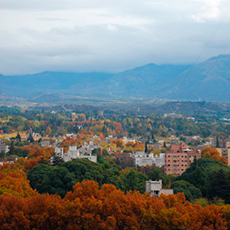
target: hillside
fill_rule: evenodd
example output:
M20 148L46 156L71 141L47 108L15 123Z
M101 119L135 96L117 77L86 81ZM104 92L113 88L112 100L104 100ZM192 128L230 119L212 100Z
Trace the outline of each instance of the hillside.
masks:
M39 102L40 98L44 102L51 103L63 99L63 95L67 95L71 100L71 96L81 96L102 98L106 100L108 98L133 98L157 99L197 100L229 102L230 92L228 89L230 85L230 55L219 55L221 56L211 58L204 62L194 66L186 65L162 65L150 64L116 74L104 73L81 73L59 72L46 72L28 75L8 76L0 75L1 92L11 96L24 97L34 102Z

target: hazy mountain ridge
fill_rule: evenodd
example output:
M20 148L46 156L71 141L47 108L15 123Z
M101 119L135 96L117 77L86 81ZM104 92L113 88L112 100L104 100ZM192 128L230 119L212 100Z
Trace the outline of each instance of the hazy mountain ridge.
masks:
M211 58L194 66L188 65L169 65L171 64L157 65L152 63L116 74L106 73L82 73L60 72L51 72L49 71L35 74L12 76L6 76L0 75L1 91L8 95L26 97L31 101L38 100L41 96L43 102L50 102L60 99L61 95L75 95L104 98L110 97L124 97L159 98L185 100L193 100L222 101L228 102L230 98L230 92L227 90L230 85L230 55L219 55L221 56ZM43 93L46 96L42 97Z

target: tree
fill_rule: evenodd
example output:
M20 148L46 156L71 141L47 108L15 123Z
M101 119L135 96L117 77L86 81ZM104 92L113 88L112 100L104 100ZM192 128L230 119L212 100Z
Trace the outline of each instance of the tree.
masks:
M17 133L16 140L18 140L18 142L21 142L21 137L19 133Z
M145 153L148 153L148 142L146 140L145 145Z
M14 155L15 147L14 148L14 143L12 140L9 148L8 156L9 155Z
M33 143L34 141L34 139L31 133L30 132L28 139L27 140L31 142L29 143Z
M132 168L130 169L126 169L121 172L121 177L124 183L124 187L125 191L134 190L136 190L142 193L144 193L145 189L145 182L147 179L147 177L143 174L138 172L136 168Z
M5 153L6 152L2 151L0 153L0 158L5 157Z
M55 154L53 157L52 164L54 166L60 166L63 162L64 164L64 162L63 158Z
M219 140L217 136L216 139L216 148L219 148Z
M220 156L220 154L216 148L206 147L208 148L204 148L201 152L201 156L204 157L209 158L215 160L217 160L221 162L226 165L228 165L228 161L227 158L223 157Z
M193 185L197 188L199 188L202 194L202 196L210 199L216 196L225 200L227 201L225 202L230 202L229 195L228 191L230 190L230 168L219 161L215 161L211 159L207 158L201 158L196 161L196 163L192 163L191 165L181 176L177 177L177 181L183 180L188 182Z
M51 130L50 126L47 126L46 131L46 135L49 136L51 135Z
M186 181L181 180L179 181L174 181L172 184L172 188L174 189L174 193L179 193L183 192L187 200L191 201L198 198L202 197L202 194L199 188L197 188L193 185Z

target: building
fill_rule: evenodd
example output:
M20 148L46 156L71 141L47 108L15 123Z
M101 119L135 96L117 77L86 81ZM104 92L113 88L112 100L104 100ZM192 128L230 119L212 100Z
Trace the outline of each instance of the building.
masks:
M211 138L211 147L224 148L226 148L227 143L230 142L230 138L226 138L226 137L221 136L219 137L215 137Z
M42 138L41 135L41 134L33 132L32 128L30 128L30 129L26 134L26 139L27 139L31 136L34 138L32 139L37 139L35 140Z
M171 113L167 114L164 114L164 118L170 117L171 118L180 118L183 116L181 114Z
M122 138L124 139L123 140L126 145L129 141L130 142L136 143L136 140L133 138L127 138L126 136Z
M181 175L189 166L190 168L191 163L193 163L195 159L197 159L201 158L201 151L199 150L192 150L188 148L187 144L183 144L179 145L172 145L171 147L171 151L165 153L165 172L167 175L172 174L177 175Z
M149 180L150 181L146 181L146 185L145 190L146 193L150 193L150 196L157 195L155 196L160 197L161 194L168 195L173 194L173 189L162 189L162 180L157 181L153 181Z
M0 153L2 153L3 151L4 154L8 152L9 150L9 146L7 145L0 139Z
M72 161L70 160L77 159L87 159L93 162L97 162L97 156L92 155L92 150L85 147L77 148L77 146L69 146L67 153L64 153L63 148L60 148L56 147L55 150L55 156L62 158L64 161L65 162ZM52 156L50 161L52 165L53 159L53 157Z
M153 162L156 166L161 168L161 167L165 165L165 153L161 153L160 152L159 157L155 157L153 158Z
M230 166L230 147L225 147L227 148L216 148L217 150L220 154L220 156L227 158L228 162L228 166Z
M70 134L66 134L66 137L76 138L77 136L77 134L71 133Z
M135 153L131 153L130 155L133 159L135 167L136 166L143 166L147 164L151 166L154 165L158 166L156 167L160 167L164 166L165 162L165 155L164 153L160 153L159 157L155 157L153 154L153 153L148 154L144 152L139 151Z
M40 145L42 148L49 147L50 145L50 141L42 141L41 140Z

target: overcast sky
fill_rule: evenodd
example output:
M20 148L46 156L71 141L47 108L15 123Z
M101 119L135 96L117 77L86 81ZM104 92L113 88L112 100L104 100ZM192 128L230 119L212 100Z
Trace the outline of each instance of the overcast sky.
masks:
M212 56L230 53L230 0L224 0L111 0L10 0L0 0L0 74L15 74L34 73L48 70L63 71L98 71L117 72L143 65L149 63L174 63L178 64L193 63L199 58L198 63Z

